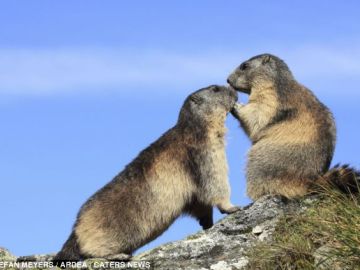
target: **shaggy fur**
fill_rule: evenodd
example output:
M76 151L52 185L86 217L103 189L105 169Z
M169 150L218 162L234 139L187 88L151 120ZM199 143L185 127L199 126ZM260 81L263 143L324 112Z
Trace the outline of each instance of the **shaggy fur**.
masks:
M131 255L135 250L161 235L181 214L186 213L196 218L205 230L213 226L212 207L216 206L224 213L231 213L240 209L230 203L230 191L224 141L226 116L237 101L237 92L226 87L216 86L210 86L194 93L187 98L181 110L177 124L156 141L143 151L120 173L110 182L92 196L81 208L71 234L54 261L73 260L79 260L91 257L101 257L111 259L124 258L123 254Z
M263 54L252 58L241 64L228 78L228 83L237 90L249 94L249 104L237 104L231 112L239 120L243 128L253 143L248 155L247 174L247 191L249 196L255 200L266 194L277 194L292 198L304 195L314 188L317 184L345 182L353 186L358 180L358 173L353 169L346 167L337 167L328 171L333 156L336 140L336 131L334 119L328 108L317 99L311 91L297 82L285 62L275 56L268 54ZM338 181L334 180L334 175L338 175Z

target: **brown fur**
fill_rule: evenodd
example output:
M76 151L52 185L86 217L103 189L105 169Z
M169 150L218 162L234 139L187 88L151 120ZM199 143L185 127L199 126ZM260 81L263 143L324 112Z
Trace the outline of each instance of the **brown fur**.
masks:
M90 257L116 258L118 254L128 254L162 234L181 214L186 213L195 217L204 229L210 228L213 224L212 215L212 207L217 206L222 212L231 213L239 209L230 203L230 190L227 174L227 164L224 141L226 116L237 100L237 95L235 91L224 87L212 86L207 88L199 90L188 97L183 106L176 126L169 130L159 139L143 151L118 175L109 183L96 193L84 204L79 213L71 235L69 239L57 255L54 261L83 259Z
M311 91L297 82L284 62L275 56L267 54L254 57L240 65L228 78L229 84L237 90L250 94L248 105L236 104L232 113L238 119L253 143L248 155L247 174L247 192L250 197L255 200L266 194L282 195L291 198L302 196L313 190L315 185L326 182L334 182L334 174L338 175L339 179L338 183L342 182L350 182L348 173L345 178L342 172L343 168L335 168L328 172L334 151L336 138L335 122L331 113L314 95ZM353 182L358 180L355 170L347 168L346 170L354 172Z

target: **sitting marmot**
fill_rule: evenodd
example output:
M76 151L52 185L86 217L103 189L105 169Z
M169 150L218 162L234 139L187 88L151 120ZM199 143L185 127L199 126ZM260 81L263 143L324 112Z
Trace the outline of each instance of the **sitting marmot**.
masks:
M228 83L237 90L249 94L249 101L247 105L237 104L231 112L239 121L252 142L252 146L248 155L247 174L247 190L249 197L255 200L266 194L273 194L282 195L291 198L304 195L314 188L318 184L323 185L331 182L344 190L356 190L356 183L359 179L359 173L347 166L337 167L329 170L334 151L336 139L336 131L334 119L328 108L319 101L311 91L297 82L285 62L275 56L268 54L264 54L253 57L241 64L228 78Z

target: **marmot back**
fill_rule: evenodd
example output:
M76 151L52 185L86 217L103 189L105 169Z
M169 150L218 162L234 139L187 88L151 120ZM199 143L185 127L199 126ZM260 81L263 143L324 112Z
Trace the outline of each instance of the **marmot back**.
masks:
M237 90L250 95L248 105L237 104L232 112L240 122L253 144L248 155L247 172L247 188L248 194L252 199L256 199L266 194L278 194L291 198L304 195L321 182L326 183L334 179L333 174L344 175L343 179L349 182L350 186L356 182L356 171L347 167L339 167L328 172L333 157L336 141L336 131L334 119L328 108L317 99L311 91L297 82L285 62L275 56L268 54L263 54L252 58L241 64L228 78L228 83Z

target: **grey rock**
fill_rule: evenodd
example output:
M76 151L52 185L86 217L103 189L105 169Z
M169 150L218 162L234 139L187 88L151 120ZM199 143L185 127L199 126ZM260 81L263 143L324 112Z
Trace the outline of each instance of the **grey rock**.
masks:
M41 261L45 262L47 261L51 261L55 255L56 254L42 254L38 255L22 256L21 256L17 258L17 261L21 262L24 261Z
M7 249L0 247L0 261L16 261L16 256L12 255Z
M260 241L269 241L278 221L279 217L288 212L300 211L302 208L299 202L293 201L285 201L278 197L273 197L265 196L243 210L227 216L208 230L199 232L190 236L183 240L170 243L135 256L133 260L141 260L150 261L154 269L208 269L212 270L223 269L244 269L248 262L245 254L248 249Z
M252 229L252 233L256 235L261 235L263 233L263 229L262 226L257 226Z

